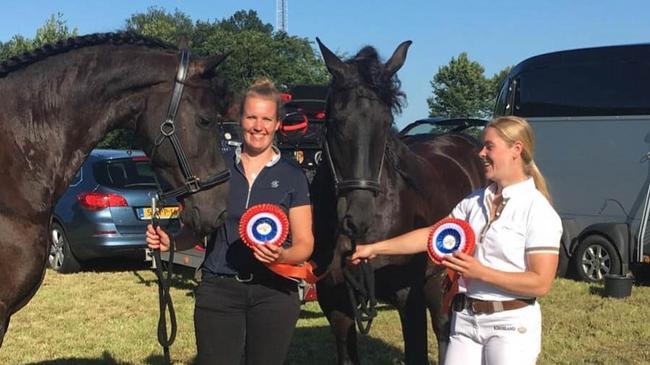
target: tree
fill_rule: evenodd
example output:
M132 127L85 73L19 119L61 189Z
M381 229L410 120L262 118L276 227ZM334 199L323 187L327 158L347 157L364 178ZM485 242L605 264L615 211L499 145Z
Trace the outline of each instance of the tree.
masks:
M288 35L282 32L273 32L272 25L263 23L253 10L239 10L230 17L213 21L197 21L194 25L188 16L177 10L172 14L158 8L153 7L143 14L134 14L127 21L126 29L146 35L157 37L172 43L181 35L188 35L192 52L203 55L230 52L228 59L220 68L232 89L237 92L243 91L257 77L267 77L280 87L303 83L325 83L329 78L326 68L308 39Z
M191 37L194 30L191 18L177 9L173 14L158 7L149 7L146 13L136 13L126 20L125 30L132 31L147 36L157 38L171 44L177 45L182 39Z
M77 36L78 32L76 27L71 30L68 27L66 21L61 13L57 13L56 15L52 15L45 21L44 25L36 30L36 34L34 39L30 39L20 35L14 35L8 42L4 43L0 42L0 62L12 57L17 56L26 52L30 52L47 44L51 44L68 38Z
M494 88L491 81L484 76L484 69L481 64L468 58L467 53L463 52L456 58L452 58L449 64L439 68L431 83L434 95L427 99L431 116L464 117L478 117L485 118L489 116L493 107L492 95Z
M492 95L491 102L492 106L496 103L498 95L501 90L501 86L503 86L503 83L510 72L513 66L509 66L494 74L490 80L491 88L492 88L491 95Z
M264 24L258 17L256 11L252 10L247 11L240 10L227 19L221 20L218 24L219 28L225 31L234 33L242 31L253 31L271 35L273 31L273 26L270 24Z

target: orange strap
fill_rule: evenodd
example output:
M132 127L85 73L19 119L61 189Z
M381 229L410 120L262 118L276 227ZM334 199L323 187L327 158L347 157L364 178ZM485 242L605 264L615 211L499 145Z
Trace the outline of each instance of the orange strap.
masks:
M445 280L445 285L443 289L443 298L441 310L441 314L445 315L449 313L452 300L459 291L458 280L458 273L451 269L447 269L447 280Z
M320 278L313 273L316 268L316 264L312 261L308 261L301 265L281 264L280 263L267 265L270 270L279 275L284 277L296 279L300 279L312 284L318 281Z

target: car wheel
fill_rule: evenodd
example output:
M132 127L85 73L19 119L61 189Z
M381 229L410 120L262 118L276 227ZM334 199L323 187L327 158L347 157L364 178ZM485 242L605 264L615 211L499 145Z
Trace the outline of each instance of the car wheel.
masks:
M574 260L574 268L579 279L592 282L603 280L604 276L608 274L617 274L620 272L621 264L619 257L615 248L611 242L602 236L595 235L585 237L575 251Z
M75 258L70 249L69 242L61 225L57 223L53 223L50 231L51 233L51 240L50 249L48 257L48 266L59 273L71 273L78 272L81 267L79 261Z

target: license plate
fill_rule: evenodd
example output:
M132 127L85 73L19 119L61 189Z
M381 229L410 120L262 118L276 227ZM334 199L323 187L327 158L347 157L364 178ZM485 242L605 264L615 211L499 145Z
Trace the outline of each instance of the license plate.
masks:
M178 218L179 214L179 207L165 207L159 209L159 219L167 219ZM138 215L141 220L151 220L152 216L152 208L148 207L143 208L138 208Z

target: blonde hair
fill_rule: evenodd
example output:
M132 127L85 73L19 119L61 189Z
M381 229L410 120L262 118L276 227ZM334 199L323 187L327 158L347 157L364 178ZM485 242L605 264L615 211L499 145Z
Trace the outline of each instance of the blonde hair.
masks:
M276 118L279 119L284 114L282 108L283 108L283 104L280 91L274 86L273 82L266 78L260 78L255 80L251 86L245 92L240 104L240 116L243 115L245 101L250 97L256 97L268 100L274 101L276 105Z
M552 198L548 190L546 180L537 166L534 160L534 152L535 142L533 130L528 122L523 118L512 116L498 117L487 124L486 128L494 128L501 138L506 142L508 146L512 146L517 141L521 142L523 147L521 155L524 165L524 173L533 178L536 188L546 197L548 201L552 203Z

